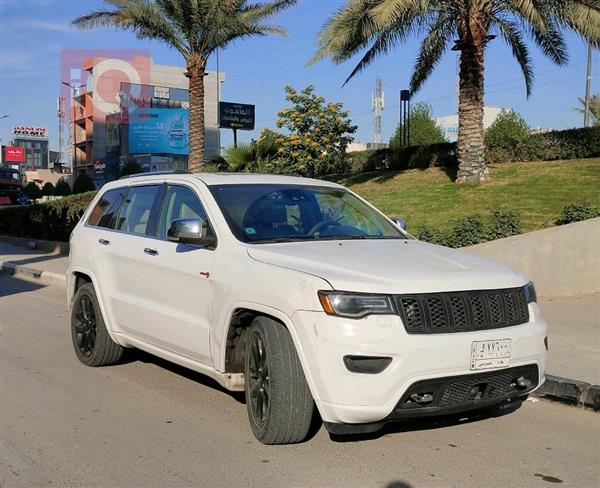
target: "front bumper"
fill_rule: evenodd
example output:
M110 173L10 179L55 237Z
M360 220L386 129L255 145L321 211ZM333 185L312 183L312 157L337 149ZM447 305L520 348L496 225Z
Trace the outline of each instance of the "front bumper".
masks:
M420 382L455 377L509 371L503 368L475 372L470 369L471 346L473 341L512 339L510 369L523 366L536 368L537 376L528 388L505 392L500 398L491 398L497 403L527 394L543 384L546 359L544 340L547 334L547 327L536 304L530 304L530 321L526 324L498 329L459 333L419 335L408 334L398 316L391 315L371 316L358 320L328 316L324 312L296 311L292 317L308 381L322 417L326 424L370 424L407 416L416 417L449 413L484 407L491 403L490 398L469 399L461 405L440 405L415 409L401 409L397 408L411 387ZM392 357L392 363L380 374L362 374L349 372L342 359L347 355Z

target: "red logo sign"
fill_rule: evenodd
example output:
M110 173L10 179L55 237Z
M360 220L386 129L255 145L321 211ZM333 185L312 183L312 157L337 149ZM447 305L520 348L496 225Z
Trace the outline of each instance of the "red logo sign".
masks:
M7 146L4 151L4 162L13 162L20 163L25 161L25 148L21 147L17 147Z

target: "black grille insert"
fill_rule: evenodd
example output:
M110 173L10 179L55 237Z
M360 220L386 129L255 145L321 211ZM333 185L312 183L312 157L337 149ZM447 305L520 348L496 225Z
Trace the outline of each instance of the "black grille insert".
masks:
M522 324L529 321L529 312L523 287L507 289L405 295L395 296L396 305L408 333L415 334L459 332L500 328Z
M478 373L420 381L411 385L396 407L396 413L408 410L422 409L439 410L449 409L466 405L475 405L479 403L487 403L524 395L536 387L539 381L537 365L528 365L491 372ZM522 380L527 380L526 386L522 386ZM423 403L426 394L429 401Z

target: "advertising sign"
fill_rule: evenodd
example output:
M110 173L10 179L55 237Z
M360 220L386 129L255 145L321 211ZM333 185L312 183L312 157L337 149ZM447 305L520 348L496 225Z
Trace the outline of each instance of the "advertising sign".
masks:
M4 149L4 162L11 162L20 163L25 162L25 148L19 147L6 146Z
M254 130L255 124L255 106L251 105L236 103L224 102L220 102L219 126L222 128L227 128L245 130Z
M13 136L39 137L47 137L47 128L43 127L23 126L14 126L13 129Z
M189 151L189 113L187 109L146 108L139 108L129 113L129 153L136 154L145 154L150 153L187 155Z

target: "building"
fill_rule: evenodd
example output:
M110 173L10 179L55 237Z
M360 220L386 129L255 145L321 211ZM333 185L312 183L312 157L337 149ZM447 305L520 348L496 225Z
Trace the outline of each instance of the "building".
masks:
M19 160L13 159L13 162L18 163L22 177L25 171L34 171L40 169L48 169L50 157L49 154L49 141L47 128L32 126L15 126L13 129L13 136L12 147L19 148L23 148L24 154L22 152ZM10 160L5 150L4 159L6 161Z
M119 176L119 165L132 159L137 161L146 169L187 169L188 141L187 115L189 106L188 83L184 67L154 64L149 57L140 57L126 63L122 60L93 57L84 62L80 81L71 78L71 83L83 87L73 91L71 118L71 150L74 174L85 172L94 177L98 186ZM206 156L219 153L219 140L217 116L217 73L210 71L204 79L205 89ZM164 128L168 126L165 133L160 133L159 128Z
M458 114L445 116L436 118L436 123L441 127L444 132L444 135L449 142L456 142L458 137ZM486 130L497 118L501 111L506 109L495 107L486 107L484 109L484 130Z
M349 144L346 150L347 153L359 152L369 150L375 150L384 149L388 148L389 144L385 143L366 143L354 142Z

